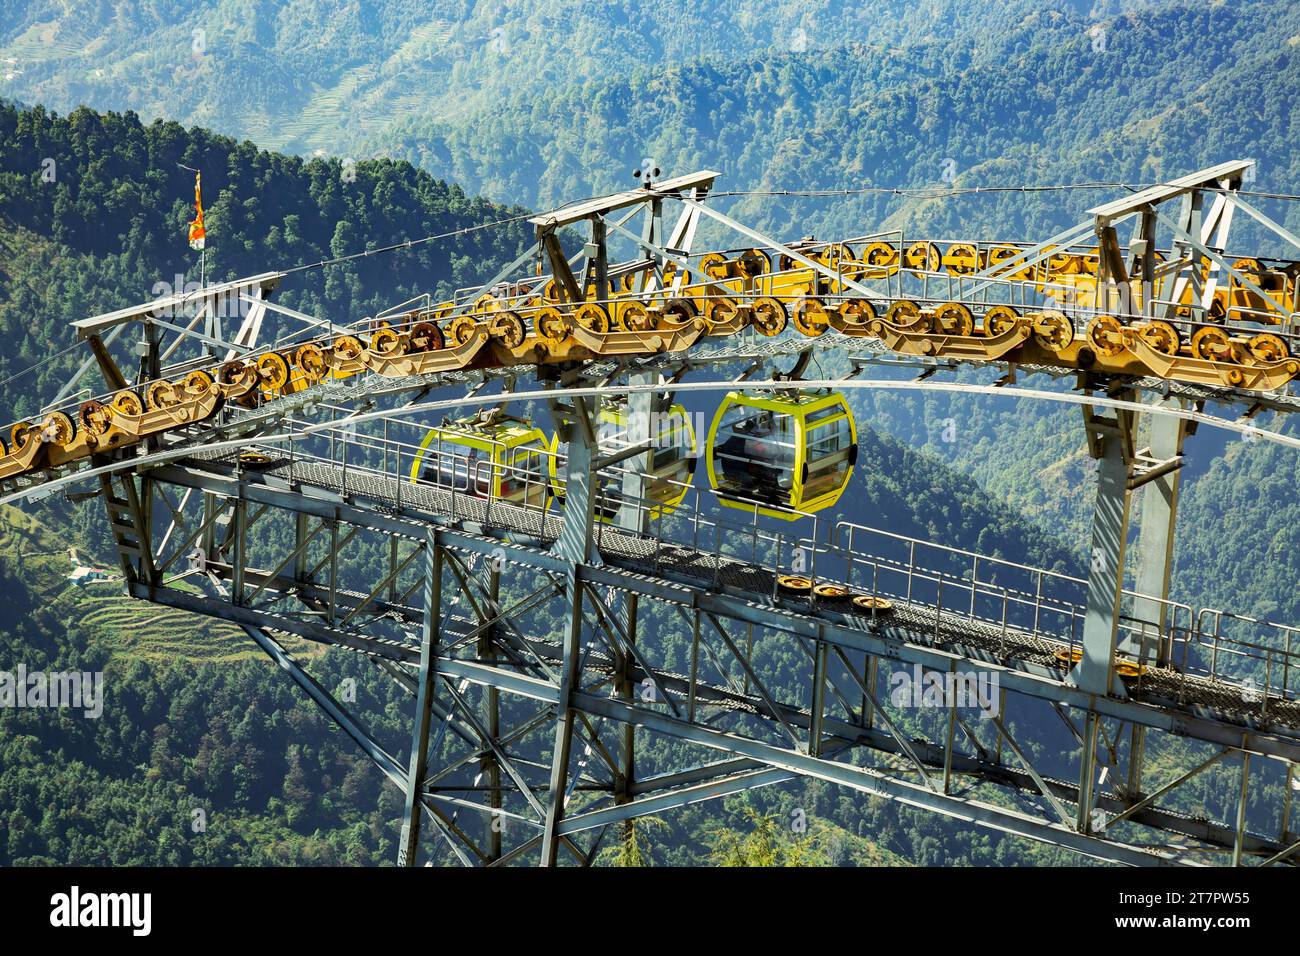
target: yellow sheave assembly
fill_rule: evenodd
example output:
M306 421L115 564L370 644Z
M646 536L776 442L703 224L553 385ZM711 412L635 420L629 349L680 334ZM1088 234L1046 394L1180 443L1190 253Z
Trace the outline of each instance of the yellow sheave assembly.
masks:
M1242 274L1227 282L1212 283L1214 263L1201 262L1205 290L1195 302L1195 283L1129 282L1130 310L1171 296L1172 311L1154 320L1098 300L1098 255L1094 249L1061 249L1029 268L1008 260L1028 248L1022 244L887 242L876 240L799 245L825 272L789 256L750 249L691 256L692 270L665 267L661 285L649 281L654 263L627 263L612 281L609 301L596 301L592 286L580 302L552 279L507 283L459 307L449 302L394 315L372 328L317 338L284 351L266 349L178 377L118 391L9 427L9 446L0 446L0 480L67 464L210 418L225 401L249 407L319 385L365 373L400 377L499 367L549 365L688 352L702 340L740 335L819 337L832 330L846 337L877 340L897 355L972 362L998 361L1118 376L1150 376L1208 387L1262 392L1280 390L1300 372L1290 340L1300 264L1253 258L1233 261ZM771 495L805 511L833 498L814 470L807 481L798 473ZM966 282L997 287L1002 298L959 298ZM866 294L848 283L877 283L883 291ZM516 467L504 452L494 454L501 469Z

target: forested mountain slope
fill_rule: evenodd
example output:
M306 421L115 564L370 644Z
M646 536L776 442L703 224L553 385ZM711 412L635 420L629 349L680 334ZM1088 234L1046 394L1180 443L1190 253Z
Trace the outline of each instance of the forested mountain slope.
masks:
M667 0L648 9L642 3L457 3L434 9L406 0L340 5L319 0L278 3L121 5L25 0L0 27L0 94L68 109L82 103L193 122L291 151L399 156L490 198L538 208L627 185L629 170L649 159L673 173L698 165L723 170L723 190L850 189L861 186L948 189L994 183L1149 182L1232 156L1256 157L1259 189L1287 191L1300 177L1295 150L1300 11L1285 0L1201 1L951 1L907 4L776 3ZM783 235L900 228L1043 237L1101 197L1096 193L1052 193L931 200L880 193L814 201L752 197L736 203L738 211Z
M887 46L940 44L961 35L977 41L1008 27L1036 6L1031 0L1013 0L992 13L978 0L911 3L889 0L870 8L828 0L801 2L666 0L651 7L633 0L596 4L575 0L518 0L507 5L479 0L460 0L435 6L411 0L336 3L329 0L254 0L236 5L218 0L111 5L93 0L18 0L7 5L0 29L0 76L12 97L65 109L84 103L197 122L296 152L323 146L334 154L406 115L445 115L474 106L490 107L511 92L531 93L628 74L638 65L674 66L699 60L760 59L775 52L817 50L851 41Z
M346 165L337 160L310 160L263 151L252 144L162 121L145 125L133 114L99 114L84 108L60 118L40 108L25 111L0 102L0 234L6 253L0 260L0 332L11 345L0 356L0 405L24 415L37 395L52 395L76 357L60 356L28 376L10 381L10 376L66 348L73 340L67 321L146 300L199 279L198 255L187 248L185 223L193 217L193 174L181 166L201 169L208 234L207 279L215 281L310 264L426 236L472 230L449 240L319 270L300 271L285 282L276 301L347 322L424 291L440 294L488 278L495 263L515 257L530 238L523 223L474 228L522 213L477 199L402 162L379 160Z
M638 68L625 77L571 84L537 97L525 87L507 92L508 101L459 114L409 118L371 139L376 146L493 195L543 205L627 183L628 168L651 156L665 171L712 167L725 175L718 188L740 190L851 190L867 186L934 190L939 198L899 197L883 191L813 200L753 196L736 200L730 208L780 236L861 234L888 228L994 238L1045 238L1102 199L1124 191L1116 186L1090 191L942 197L943 192L984 185L1154 182L1232 157L1258 160L1255 188L1288 191L1300 178L1300 159L1292 148L1298 120L1292 107L1300 84L1300 12L1290 4L1175 5L1098 21L1043 6L990 32L894 48L853 42L801 52L774 50L760 56L712 58L680 66Z
M1293 152L1300 10L1285 0L1226 2L1039 0L847 3L672 0L657 4L526 0L505 6L468 0L434 9L408 0L340 4L311 0L147 5L21 0L0 27L0 94L68 110L82 103L192 122L292 152L399 156L496 200L539 207L627 185L630 169L649 158L668 171L705 166L724 172L724 189L834 189L1103 181L1147 182L1233 155L1258 158L1260 188L1285 189L1300 179L1300 161ZM875 194L815 202L746 198L736 208L783 235L896 227L1042 236L1098 199L1098 195L1051 193L936 201Z

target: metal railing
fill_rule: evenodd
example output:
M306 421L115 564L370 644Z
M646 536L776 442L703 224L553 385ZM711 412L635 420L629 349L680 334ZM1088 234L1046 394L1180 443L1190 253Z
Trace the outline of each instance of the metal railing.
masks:
M750 569L768 574L773 599L818 601L814 595L793 598L776 583L779 576L789 574L934 611L934 637L955 622L970 622L998 636L1002 650L1025 638L1057 644L1067 654L1081 647L1088 581L1081 577L842 520L791 510L800 526L784 530L759 512L771 502L731 500L743 510L719 508L713 491L664 478L686 494L676 507L665 507L661 499L630 496L620 485L631 469L617 466L603 470L594 501L599 520L593 532L596 548L604 550L616 535L634 535L642 541L641 558L655 574L668 568L672 549L686 548L709 556L713 587L724 587L727 574ZM546 522L560 516L547 458L558 452L538 447L538 468L526 469L434 448L392 436L394 427L421 434L427 428L404 419L381 419L383 434L371 434L342 427L322 429L308 441L289 443L288 476L292 484L296 464L317 463L338 466L342 494L361 489L361 477L396 479L393 504L416 506L414 488L445 492L448 520L510 521L514 529L547 541L557 530ZM1154 663L1180 675L1236 685L1248 701L1252 694L1290 700L1300 697L1300 629L1214 608L1201 608L1124 589L1118 628L1120 653L1133 662ZM409 476L418 455L437 480ZM497 494L496 477L510 479L512 494ZM266 451L279 456L283 447L273 444ZM286 419L288 429L309 423ZM483 510L470 515L470 500ZM879 620L873 607L868 619Z

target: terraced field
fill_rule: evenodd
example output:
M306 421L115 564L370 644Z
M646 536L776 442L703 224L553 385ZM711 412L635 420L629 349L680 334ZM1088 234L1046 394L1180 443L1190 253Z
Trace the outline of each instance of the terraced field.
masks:
M0 576L11 589L15 583L29 593L9 595L0 609L0 628L16 631L16 616L35 613L55 619L106 649L115 660L137 659L159 665L225 664L245 659L260 659L262 652L235 626L179 610L165 608L124 596L119 578L85 585L74 584L66 577L72 569L63 517L50 511L27 514L11 507L0 508ZM320 652L314 645L286 638L284 643L301 656ZM97 555L93 561L97 566L115 568L109 555ZM176 586L198 591L182 582Z

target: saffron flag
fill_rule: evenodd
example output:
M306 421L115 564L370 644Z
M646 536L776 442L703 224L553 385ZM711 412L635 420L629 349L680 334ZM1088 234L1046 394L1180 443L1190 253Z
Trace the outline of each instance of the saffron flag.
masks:
M192 249L199 250L204 249L206 236L201 198L201 174L196 171L195 194L196 218L189 223L189 244Z

